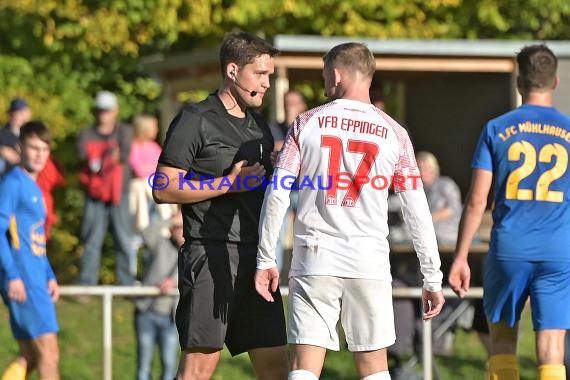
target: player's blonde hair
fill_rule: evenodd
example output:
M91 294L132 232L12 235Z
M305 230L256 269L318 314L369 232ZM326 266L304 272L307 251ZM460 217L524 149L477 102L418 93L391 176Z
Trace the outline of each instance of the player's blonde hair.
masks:
M372 53L364 43L350 42L338 45L332 48L323 58L325 68L343 68L353 72L359 72L367 79L371 80L375 71L375 59Z

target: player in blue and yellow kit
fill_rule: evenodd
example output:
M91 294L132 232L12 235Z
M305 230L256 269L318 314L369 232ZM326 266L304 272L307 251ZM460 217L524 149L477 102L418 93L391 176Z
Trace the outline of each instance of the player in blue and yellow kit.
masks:
M494 208L491 241L484 269L484 306L490 329L492 346L489 364L490 380L520 379L516 352L518 324L523 307L529 296L531 301L532 318L537 340L538 380L565 380L564 353L565 330L570 328L570 175L568 164L570 145L570 118L552 107L552 92L560 81L556 75L557 58L544 44L524 47L517 56L519 71L517 83L523 102L520 107L488 122L480 137L473 159L473 179L461 220L455 259L449 277L450 286L461 297L469 289L470 271L467 261L469 247L479 225L486 206L487 197L493 181Z
M54 303L59 297L58 285L46 255L45 223L46 211L41 191L35 182L37 175L45 165L50 155L50 132L41 122L28 122L21 128L20 139L22 160L20 166L14 168L4 176L0 184L0 292L5 303L9 309L12 332L20 347L20 357L9 366L2 376L2 380L25 380L27 372L37 368L40 380L59 380L59 352L56 332L59 330Z

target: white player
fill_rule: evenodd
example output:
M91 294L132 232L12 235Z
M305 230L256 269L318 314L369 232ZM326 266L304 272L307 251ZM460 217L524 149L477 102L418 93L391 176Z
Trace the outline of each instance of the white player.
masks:
M327 349L339 350L339 339L336 328L339 317L345 333L349 350L354 352L356 368L360 378L368 380L389 379L386 348L395 342L387 221L388 179L394 179L392 183L401 200L404 217L409 226L424 278L422 299L424 308L423 320L428 320L439 314L444 303L439 255L430 214L411 143L405 129L370 102L369 89L375 67L374 56L364 44L348 43L335 46L325 55L323 74L326 92L331 102L303 113L295 120L276 164L274 183L266 192L260 228L260 241L257 258L256 289L267 301L273 301L272 294L278 287L278 275L274 252L282 221L289 203L289 190L282 186L285 177L297 177L299 182L299 206L295 223L293 259L289 276L288 341L292 346L292 369L289 380L319 379Z

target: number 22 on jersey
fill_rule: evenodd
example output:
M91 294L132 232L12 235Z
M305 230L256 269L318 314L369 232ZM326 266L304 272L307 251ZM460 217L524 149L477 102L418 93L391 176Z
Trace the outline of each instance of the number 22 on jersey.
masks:
M547 201L550 202L562 202L565 194L561 191L550 190L550 185L556 180L563 176L567 169L568 163L568 152L561 144L553 143L544 145L538 152L538 162L543 163L550 163L555 160L554 165L549 169L543 172L539 177L536 184L535 189L527 189L519 187L522 180L532 174L536 168L537 162L537 149L527 141L523 140L512 143L509 147L508 152L508 161L519 161L523 155L522 164L509 174L507 181L506 190L506 199Z

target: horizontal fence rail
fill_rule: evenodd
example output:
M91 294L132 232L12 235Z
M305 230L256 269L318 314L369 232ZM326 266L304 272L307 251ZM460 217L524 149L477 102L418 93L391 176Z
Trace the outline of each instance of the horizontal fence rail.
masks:
M59 287L61 296L97 296L102 297L103 350L103 380L112 380L112 302L114 296L130 297L149 296L164 296L157 287L143 286L78 286L71 285ZM423 322L422 329L422 363L424 380L432 380L433 376L432 369L433 364L432 343L432 332L431 321ZM422 287L405 287L401 288L395 288L392 290L394 298L402 298L421 299L422 293ZM475 287L470 289L464 298L473 299L483 298L483 289L479 287ZM452 290L444 287L443 291L446 298L451 298L456 297ZM438 329L444 332L453 322L453 315L447 320L452 320L447 324L444 322ZM286 297L289 293L288 287L280 287L281 295ZM177 296L179 292L175 289L167 294L169 296ZM438 335L438 330L433 334Z

